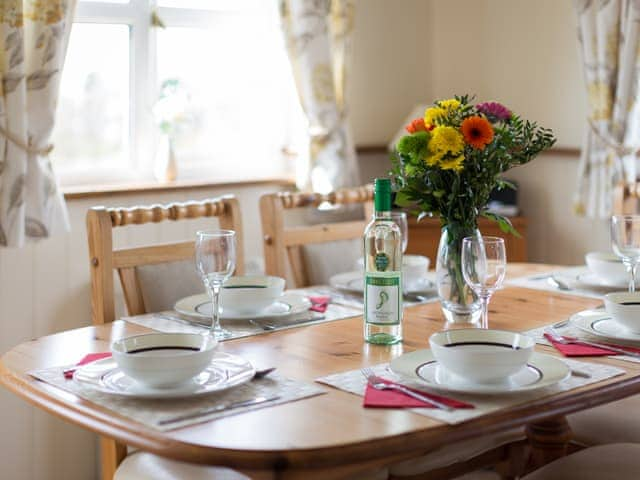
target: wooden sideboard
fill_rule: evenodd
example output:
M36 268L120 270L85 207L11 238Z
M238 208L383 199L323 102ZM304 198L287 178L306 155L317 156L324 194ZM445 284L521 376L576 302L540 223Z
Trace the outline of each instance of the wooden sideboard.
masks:
M406 253L424 255L428 257L431 261L431 268L435 268L435 262L441 231L440 220L437 218L425 218L418 223L414 217L408 219L409 225L409 241ZM484 235L504 237L507 254L507 260L510 262L527 262L527 242L526 238L527 230L527 221L526 217L511 217L510 220L517 231L522 235L521 239L510 234L506 234L501 231L496 223L484 218L480 218L478 222L480 231Z

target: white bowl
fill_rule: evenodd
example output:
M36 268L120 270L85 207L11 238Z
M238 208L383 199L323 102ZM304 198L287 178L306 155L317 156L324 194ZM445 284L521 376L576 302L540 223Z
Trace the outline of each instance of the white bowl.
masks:
M525 367L534 350L535 341L531 337L510 331L482 329L460 329L439 332L432 335L429 340L430 347L436 360L448 371L470 382L477 383L501 383Z
M612 286L623 285L629 281L629 274L626 269L620 258L614 254L609 252L590 252L585 255L585 260L589 270L605 283Z
M210 335L174 333L153 333L130 337L115 341L111 346L112 355L118 366L125 374L138 382L150 387L161 388L171 387L185 382L202 372L211 362L218 341Z
M259 276L237 276L229 278L224 284L221 290L221 295L220 299L223 310L234 313L243 314L247 314L258 313L274 303L274 301L282 295L285 285L285 279L273 276Z
M403 280L406 288L410 288L426 276L430 263L429 257L418 255L403 255L403 263L402 267L403 275Z
M604 295L605 310L610 314L614 321L630 331L634 333L640 333L640 292L615 292Z

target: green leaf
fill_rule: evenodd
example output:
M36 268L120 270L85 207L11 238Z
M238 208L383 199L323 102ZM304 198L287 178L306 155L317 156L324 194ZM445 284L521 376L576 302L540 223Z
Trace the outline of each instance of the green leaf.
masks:
M506 217L487 211L481 213L481 215L490 220L497 222L498 226L502 232L511 234L518 238L522 238L521 234L514 228L510 220Z
M414 202L412 201L407 193L402 191L400 191L396 193L395 200L395 204L400 207L407 207L412 206Z

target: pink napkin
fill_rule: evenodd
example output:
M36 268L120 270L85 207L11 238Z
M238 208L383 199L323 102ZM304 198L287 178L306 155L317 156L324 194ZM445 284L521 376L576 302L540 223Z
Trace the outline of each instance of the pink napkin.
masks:
M618 355L620 353L602 348L579 344L562 344L555 342L545 333L545 338L561 353L565 356L569 357L590 356L603 356ZM629 351L630 352L640 353L640 348L629 347L627 346L611 345L611 346Z
M92 362L98 360L105 358L111 357L111 352L103 352L101 353L91 353L84 356L76 365L78 367ZM65 371L64 375L66 379L72 379L75 369L69 369Z
M367 386L363 402L363 406L367 408L436 408L432 405L413 398L401 392L390 390L377 390L367 383ZM409 389L415 392L454 408L475 408L472 404L414 389ZM392 384L393 382L387 380L387 383Z
M321 313L324 313L328 307L330 300L330 296L310 296L309 299L311 301L312 305L309 310Z

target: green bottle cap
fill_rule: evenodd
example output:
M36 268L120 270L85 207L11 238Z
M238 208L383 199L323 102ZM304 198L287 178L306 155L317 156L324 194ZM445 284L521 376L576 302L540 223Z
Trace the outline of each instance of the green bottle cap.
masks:
M380 212L387 211L391 211L391 192L392 192L390 179L386 178L376 178L374 185L374 203L375 211Z

